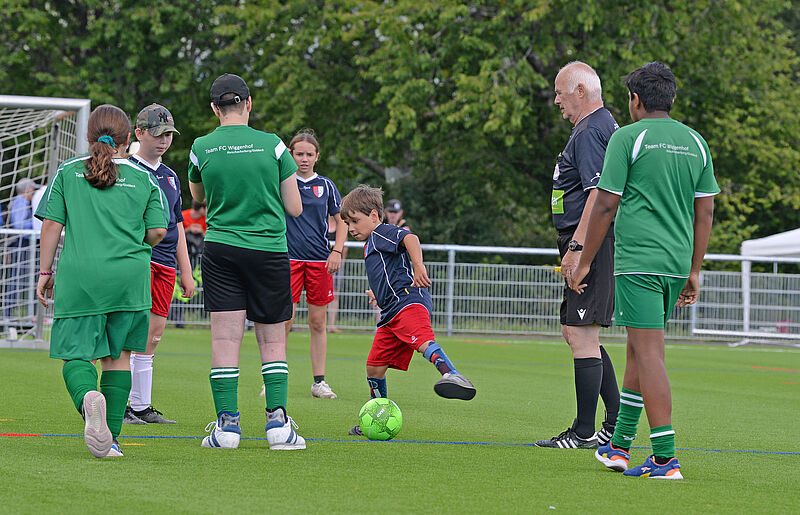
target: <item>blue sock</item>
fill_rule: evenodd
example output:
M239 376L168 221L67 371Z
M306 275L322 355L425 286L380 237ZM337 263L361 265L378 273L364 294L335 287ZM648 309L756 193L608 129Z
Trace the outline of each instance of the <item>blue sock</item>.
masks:
M442 374L450 372L458 374L458 372L453 365L439 344L431 342L423 353L423 356L432 363L439 371Z
M380 379L372 377L367 378L370 390L371 398L381 397L382 398L387 398L387 386L385 378Z

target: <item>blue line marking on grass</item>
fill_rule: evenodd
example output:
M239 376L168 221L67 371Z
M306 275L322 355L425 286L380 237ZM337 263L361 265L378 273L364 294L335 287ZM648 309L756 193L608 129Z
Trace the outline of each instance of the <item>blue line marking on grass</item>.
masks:
M536 447L534 443L492 442L446 441L406 440L372 441L364 439L327 439L323 438L317 439L305 438L310 442L337 442L356 443L397 444L403 443L414 444L467 445ZM726 453L781 455L800 456L800 452L750 450L722 449L688 448L677 448L675 450L688 451ZM117 438L126 439L176 439L193 440L202 439L202 436L136 435L121 435ZM40 434L46 437L60 437L83 438L83 434ZM267 440L266 437L243 437L242 440L251 440L260 441ZM634 449L649 450L651 447L631 447Z

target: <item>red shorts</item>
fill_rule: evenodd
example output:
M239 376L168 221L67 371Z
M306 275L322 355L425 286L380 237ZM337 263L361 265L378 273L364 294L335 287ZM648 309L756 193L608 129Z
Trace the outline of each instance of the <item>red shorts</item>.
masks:
M424 343L435 340L435 336L431 328L429 311L424 306L417 304L412 304L404 308L387 324L378 328L367 360L367 365L378 366L383 366L406 371L414 352Z
M170 304L174 294L176 275L176 270L170 267L151 262L151 289L152 303L151 312L157 315L165 317L168 316Z
M327 272L327 267L325 262L308 261L297 261L291 260L291 276L292 302L295 303L299 302L303 290L305 289L308 304L320 306L326 305L334 300L333 283L333 275Z

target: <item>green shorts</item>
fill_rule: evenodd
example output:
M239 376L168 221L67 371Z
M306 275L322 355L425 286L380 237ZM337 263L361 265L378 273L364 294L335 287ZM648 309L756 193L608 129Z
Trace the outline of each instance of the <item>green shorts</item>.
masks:
M615 276L615 325L638 328L664 329L669 318L672 313L679 295L686 283L687 279L660 275L634 274L621 274Z
M118 359L123 350L145 352L149 325L149 309L141 311L121 311L104 314L54 319L52 327L50 349L50 357L56 359L89 361L110 356L113 359Z

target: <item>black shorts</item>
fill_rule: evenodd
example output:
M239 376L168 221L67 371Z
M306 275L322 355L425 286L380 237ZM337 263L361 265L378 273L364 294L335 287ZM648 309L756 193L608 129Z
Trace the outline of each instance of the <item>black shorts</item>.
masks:
M583 281L587 286L583 293L579 295L568 287L565 280L563 299L560 309L560 321L562 325L573 326L584 326L597 324L608 328L611 324L614 308L614 230L612 225L608 232L591 265L589 273ZM573 231L559 233L557 244L561 258L566 254L568 244L573 235Z
M214 242L206 242L202 259L202 274L205 311L216 312L246 310L247 318L254 322L269 324L283 322L292 318L292 304L290 274L290 264L287 253L261 251L237 247Z

